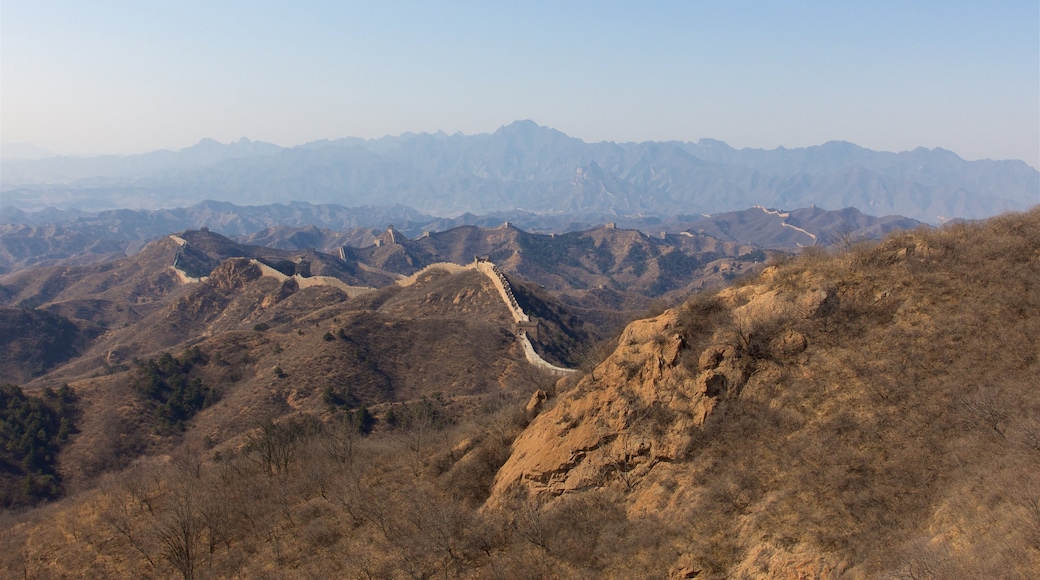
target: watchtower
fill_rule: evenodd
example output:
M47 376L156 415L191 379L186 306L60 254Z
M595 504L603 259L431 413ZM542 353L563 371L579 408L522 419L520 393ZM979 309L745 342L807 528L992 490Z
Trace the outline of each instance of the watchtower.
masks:
M538 334L539 322L533 318L533 320L517 322L516 327L518 334L523 333L527 335L531 339L538 340Z

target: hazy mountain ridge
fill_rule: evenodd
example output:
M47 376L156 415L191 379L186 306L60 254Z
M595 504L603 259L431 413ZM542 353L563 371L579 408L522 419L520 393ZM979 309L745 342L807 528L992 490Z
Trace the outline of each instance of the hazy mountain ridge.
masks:
M263 206L238 206L225 202L205 201L190 207L161 210L109 210L95 213L51 208L34 213L6 207L0 215L0 219L13 225L0 225L0 274L39 265L90 263L135 253L148 241L178 231L205 227L245 243L289 250L315 249L335 254L341 246L364 247L373 244L389 224L409 239L462 226L497 227L506 221L530 233L562 233L590 230L608 222L657 237L684 232L706 232L722 240L752 244L765 249L792 250L815 243L830 244L835 231L843 231L856 238L876 238L892 229L917 227L918 222L897 216L874 218L850 208L836 212L812 208L813 219L806 221L805 210L782 212L751 209L708 217L678 214L665 217L634 217L547 215L515 211L486 215L463 214L455 218L436 218L403 206L348 208L336 205L317 205L301 202ZM797 234L796 223L810 235Z
M85 185L98 178L129 179L158 174L180 168L209 166L224 160L273 154L283 149L277 145L243 138L238 141L225 144L207 138L194 145L177 151L161 150L137 155L71 156L43 156L42 149L31 156L14 153L3 159L4 169L4 181L10 183L52 182L69 183L84 180Z
M900 216L871 217L852 207L834 211L813 207L784 211L759 207L746 210L717 214L692 223L686 231L702 233L727 241L740 241L759 247L792 251L807 246L847 245L853 242L871 239L880 239L894 231L914 229L923 225L918 221Z
M947 150L922 148L900 153L875 152L842 141L798 149L735 150L718 141L623 143L586 143L530 121L519 121L486 135L409 134L374 140L350 139L316 142L290 149L245 141L222 146L207 141L177 153L165 152L120 158L101 158L92 170L90 159L57 158L4 163L5 204L32 209L44 204L74 207L79 203L102 203L106 195L136 201L139 207L197 203L200 199L219 198L236 203L269 203L301 198L314 203L344 203L349 205L402 204L435 214L485 213L518 209L535 212L607 215L711 213L755 205L778 207L854 207L876 214L901 214L932 223L945 218L980 218L1007 210L1026 209L1040 201L1040 173L1020 161L965 161Z

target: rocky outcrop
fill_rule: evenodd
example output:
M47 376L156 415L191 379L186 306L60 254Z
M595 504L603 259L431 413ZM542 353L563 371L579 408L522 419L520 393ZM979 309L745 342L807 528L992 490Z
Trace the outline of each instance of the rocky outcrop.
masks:
M702 424L724 395L740 388L748 378L748 369L734 348L717 344L705 352L702 368L692 368L683 361L684 344L677 328L677 312L671 310L657 317L632 323L624 332L614 353L579 382L575 389L561 396L556 406L537 417L514 444L513 454L499 472L489 504L494 506L519 485L532 494L554 496L585 489L617 485L630 490L659 466L682 458L689 444L691 431Z
M758 284L723 290L714 298L726 313L724 318L711 323L710 336L697 336L697 347L686 344L681 327L682 309L669 310L654 318L633 322L622 332L617 349L571 390L562 394L555 406L539 415L514 443L513 453L499 472L488 506L497 506L519 486L529 494L549 500L563 494L595 488L618 488L631 495L632 506L659 505L662 500L653 483L669 476L673 463L684 460L700 427L716 408L726 400L739 397L744 389L774 380L778 371L773 359L797 356L809 346L804 334L784 328L784 321L816 316L834 296L834 291L806 279L799 282L807 291L782 291L771 284L772 274L768 271Z
M241 288L264 275L263 271L257 264L250 260L242 258L228 259L222 264L212 271L208 279L215 288L223 290L232 290Z
M792 286L777 285L769 272L756 284L726 289L710 298L710 305L702 312L688 305L630 324L621 335L616 350L572 388L546 402L536 395L528 404L528 414L539 413L515 441L511 455L499 471L485 510L509 509L521 497L548 511L565 504L564 495L602 492L621 500L629 517L690 518L692 526L699 515L689 507L713 501L703 485L705 471L716 468L700 452L712 443L705 424L714 414L743 405L738 399L769 400L763 395L781 380L785 365L801 360L810 343L798 322L823 315L837 298L836 291L807 275ZM844 570L840 562L823 555L816 547L804 545L783 546L768 544L735 531L742 542L755 546L754 556L729 564L749 577L820 578L839 577ZM702 548L681 555L669 568L669 578L698 578L707 565Z

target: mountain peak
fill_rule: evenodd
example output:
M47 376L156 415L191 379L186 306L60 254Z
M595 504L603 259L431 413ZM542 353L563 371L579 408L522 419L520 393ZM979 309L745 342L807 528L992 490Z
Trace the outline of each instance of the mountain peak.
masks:
M533 130L543 128L549 128L538 125L534 120L527 119L517 120L500 128L499 130L507 129L510 130Z
M571 140L580 142L579 139L571 137L560 131L551 127L539 125L539 124L529 119L527 120L518 120L501 127L494 132L494 135L521 135L525 136L542 135L550 135L556 138Z

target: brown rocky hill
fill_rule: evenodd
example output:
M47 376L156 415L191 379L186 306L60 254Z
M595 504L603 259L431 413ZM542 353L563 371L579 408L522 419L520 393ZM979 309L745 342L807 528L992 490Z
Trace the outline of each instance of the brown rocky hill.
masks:
M162 298L179 287L183 276L194 278L204 277L225 260L231 258L248 258L258 260L286 275L331 276L349 285L366 286L381 286L393 281L391 277L320 252L308 251L290 251L240 244L221 235L205 230L192 230L161 238L149 244L140 252L130 257L98 264L75 266L55 266L16 272L0 278L0 299L3 303L32 307L42 304L84 298L113 301L126 305L139 305L145 310L150 309L145 305L162 302Z
M66 300L87 298L114 302L147 310L167 294L179 286L178 275L171 269L178 255L179 246L172 238L164 238L150 244L141 252L131 258L91 265L75 266L54 266L21 271L0 277L0 287L4 304L31 307Z
M4 380L18 384L68 361L73 367L62 372L91 372L106 365L118 364L233 325L219 310L229 306L236 293L233 283L221 285L220 271L211 284L186 284L190 277L207 277L229 258L260 260L277 271L329 276L346 284L389 283L391 278L319 253L293 252L246 246L206 231L191 231L157 240L132 257L93 265L47 267L25 270L0 277L0 306L26 310L20 314L12 310L0 328L0 336L7 346L0 355L0 368L5 370ZM237 297L238 315L248 317L248 311L257 307L242 304L260 295L247 293ZM260 278L259 266L250 270L254 279ZM36 323L23 323L30 316Z
M319 392L331 384L332 399L390 401L434 386L410 384L434 376L450 406L481 390L480 373L506 387L533 389L540 381L512 373L528 369L518 356L488 359L515 341L493 338L510 316L475 272L429 270L408 285L350 298L333 287L300 288L269 304L260 319L268 328L228 330L199 341L198 377L225 390L222 399L190 420L181 439L150 430L146 403L125 386L125 372L72 383L84 402L82 429L62 453L67 474L120 469L119 456L141 454L142 460L103 486L11 520L3 537L5 571L23 576L98 575L252 576L267 574L484 577L820 577L1031 577L1040 563L1037 400L1040 258L1040 211L901 235L838 255L810 251L736 287L692 297L684 306L627 326L613 353L580 380L568 379L530 401L531 423L490 410L453 429L435 426L422 405L383 406L408 420L364 438L342 430ZM415 339L435 343L452 323L488 350L480 357L459 360L418 347ZM286 461L264 463L262 449L295 432ZM238 294L272 278L249 279L248 268L210 280L239 280ZM256 416L286 415L275 424L256 424ZM187 535L168 536L169 525L189 525Z
M0 304L25 309L39 308L36 318L62 322L62 345L46 358L22 356L32 348L8 348L0 359L13 370L8 379L17 383L81 354L48 379L52 382L77 377L104 368L128 364L136 357L149 356L163 350L174 350L224 332L250 329L257 324L284 324L302 319L327 306L317 299L352 303L346 309L379 310L400 318L472 319L472 309L498 311L493 323L507 327L508 315L500 298L474 302L472 284L488 285L475 270L449 279L452 304L431 299L414 304L414 293L439 276L437 269L424 276L422 285L402 288L392 282L402 275L352 261L313 251L290 251L240 244L207 230L193 230L156 240L135 256L102 264L32 269L0 277ZM524 303L538 310L545 332L531 337L555 364L574 365L598 329L581 323L569 316L560 304L544 310L554 299L542 291ZM13 314L4 329L5 340L40 346L42 334ZM391 233L384 249L395 250Z
M227 274L234 282L231 288L199 289L141 325L159 329L152 344L101 342L90 354L107 357L112 364L129 363L130 352L157 353L156 345L176 354L189 344L208 357L193 373L205 384L219 388L220 401L199 413L187 427L186 441L233 442L263 419L301 412L322 415L331 407L385 409L386 405L431 397L444 412L465 414L467 406L479 403L480 397L543 387L552 380L527 363L513 335L511 318L487 277L474 272L451 274L435 269L407 288L393 287L352 299L334 287L318 287L290 290L268 278L252 278L248 271ZM134 379L134 367L100 379L81 379L70 383L96 411L85 416L83 434L67 450L72 478L95 475L116 458L95 456L89 451L100 441L111 441L118 431L131 425L145 441L155 420L140 414L140 401L124 386ZM88 369L89 356L80 367L73 364L36 382L55 381ZM117 413L99 404L120 390L130 413ZM163 450L176 441L152 440L136 453ZM213 274L238 267L233 260L220 267ZM183 336L176 331L194 326L194 331Z
M0 381L35 389L73 383L83 394L82 403L97 412L83 413L84 433L72 447L108 449L110 455L99 459L89 452L73 452L68 480L76 482L169 442L147 435L157 424L150 405L133 392L138 363L194 347L211 363L195 366L189 377L213 386L217 395L233 401L232 392L251 393L259 400L247 401L237 427L217 426L212 437L235 433L263 417L280 415L297 407L284 405L287 397L304 408L322 411L330 397L349 408L405 401L438 393L447 406L455 399L515 390L510 380L540 385L549 379L531 366L515 337L512 317L490 279L480 272L433 269L404 287L393 283L395 276L317 252L287 251L241 244L201 229L161 238L130 258L94 265L52 267L22 271L3 277L0 316ZM553 299L543 294L524 303L539 309L544 333L530 337L553 365L573 365L588 348L591 336L558 306L546 307L542 301ZM308 340L302 338L321 325L323 331ZM275 375L277 382L259 386ZM358 286L369 282L383 289Z
M0 567L8 576L207 577L728 578L1032 578L1040 565L1040 405L1035 379L1040 375L1040 210L980 222L904 233L839 252L808 250L725 289L695 294L681 306L628 325L610 352L584 375L555 380L527 363L513 334L512 319L490 277L459 266L437 267L373 292L352 295L335 284L308 286L267 274L246 258L224 261L205 282L182 284L147 315L171 325L213 329L171 347L175 360L148 353L155 367L102 368L98 377L65 362L28 386L71 384L80 400L78 430L60 451L60 470L71 495L43 508L4 515ZM169 405L144 397L155 381L219 388L220 398L172 427L159 422ZM554 344L580 334L572 307L549 300L547 288L512 277L514 299L550 319ZM585 290L606 306L618 295Z
M896 235L879 245L836 256L815 252L770 268L746 285L696 297L680 308L628 326L613 354L533 421L514 443L510 457L499 472L487 507L517 509L519 497L548 511L565 508L579 497L610 497L631 516L654 514L668 522L676 557L669 570L674 577L1031 577L1040 567L1040 497L1038 429L1040 360L1040 210L994 219L986 224Z
M575 312L600 335L613 335L621 329L619 325L646 311L656 299L673 303L694 290L720 286L741 275L761 268L764 261L774 253L736 242L724 242L708 235L688 233L650 236L638 231L605 226L584 231L561 234L537 234L526 232L506 223L496 228L463 226L410 239L391 228L381 234L374 245L364 248L340 248L344 257L380 271L407 274L430 263L445 262L467 264L477 256L486 256L510 276L532 282L551 293Z
M28 393L69 384L79 399L78 431L62 452L60 476L71 490L94 485L104 473L125 468L131 462L187 446L239 449L247 433L263 421L288 416L326 416L369 409L378 428L387 429L417 401L432 401L431 412L445 422L465 418L497 400L511 400L551 385L554 377L529 363L515 335L514 320L490 278L477 270L430 268L406 285L396 285L351 296L335 285L299 287L293 279L279 281L245 258L230 258L214 269L206 281L184 283L164 304L134 322L88 337L72 334L78 327L46 310L11 309L12 315L60 320L55 331L32 321L5 330L33 327L10 353L21 357L35 347L61 359L36 361L42 369L24 367L34 360L26 356L22 365L3 357L12 370L5 380L22 383ZM142 396L143 363L160 360L164 352L194 362L184 377L212 391L214 401L174 422L163 420L166 401ZM543 334L532 342L552 364L570 364L588 350L591 337L570 318L554 318L564 309L540 302L547 296L525 295L525 304L541 313ZM79 300L43 305L71 315L89 316L96 307ZM44 344L53 334L67 342L72 353Z

